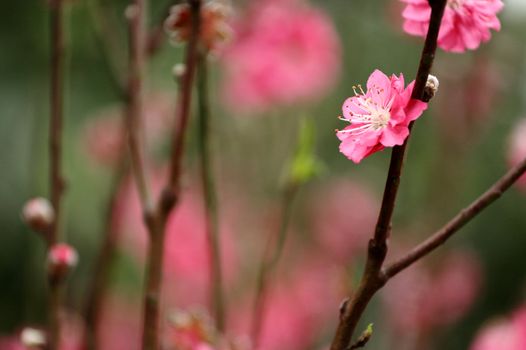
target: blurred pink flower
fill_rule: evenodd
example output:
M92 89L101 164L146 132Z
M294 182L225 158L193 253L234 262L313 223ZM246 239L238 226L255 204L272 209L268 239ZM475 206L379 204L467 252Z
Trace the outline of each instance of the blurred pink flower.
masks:
M89 156L95 161L103 165L110 166L116 164L126 150L126 141L124 133L123 112L122 106L116 106L107 108L101 112L89 119L84 128L82 138L83 146ZM174 109L174 105L172 99L169 95L162 93L154 93L146 97L145 102L143 120L145 127L145 134L147 143L152 145L158 142L170 127Z
M207 295L209 279L209 261L207 251L208 245L205 228L205 215L200 192L194 189L186 189L181 193L180 202L170 215L168 219L166 229L164 265L163 299L173 306L176 302L178 307L192 306L196 304L207 304ZM117 231L124 235L124 243L136 257L144 262L147 245L147 235L143 222L136 188L134 183L128 179L122 187L115 215ZM221 222L220 235L224 277L227 283L232 282L236 276L237 268L237 255L236 246L228 221L228 217L222 217ZM152 176L153 188L159 193L164 176L158 172Z
M337 267L315 255L310 254L299 261L292 270L272 282L266 298L264 315L258 347L254 350L303 350L311 347L334 318L334 312L343 297L340 292L339 278L343 272ZM248 334L252 321L252 299L238 304L232 315L233 319L231 323L236 334Z
M310 216L312 218L315 237L330 258L334 258L341 263L348 263L365 248L372 233L377 215L378 204L374 197L364 186L347 179L339 179L321 188L315 196L316 200L312 200L313 205Z
M481 273L479 264L475 257L466 252L454 252L446 256L441 262L437 270L433 271L421 263L417 264L395 278L387 284L382 294L390 321L393 325L396 331L402 334L414 332L421 334L426 334L438 327L446 326L458 320L467 312L475 300L481 284Z
M507 156L510 166L514 166L526 158L526 117L517 122L509 138L508 145L508 154ZM517 183L521 189L526 190L526 175L523 175Z
M479 331L473 343L469 350L521 350L526 349L526 308L522 306L519 310L515 311L511 318L505 319L500 319L488 324Z
M414 82L411 82L404 90L404 79L402 73L399 78L394 75L390 78L380 71L376 69L368 79L366 92L358 85L358 91L353 87L355 96L348 98L342 106L343 114L341 119L351 124L336 133L341 142L339 151L355 163L359 163L362 159L384 148L402 144L409 134L409 123L417 119L427 107L427 103L411 99Z
M438 44L443 50L454 52L463 52L467 49L476 50L482 42L487 42L491 37L490 28L499 32L501 25L496 13L501 11L504 5L501 0L448 0L445 10L438 38ZM403 28L408 34L425 37L429 24L431 9L427 0L400 0L407 4L402 14L404 21Z
M320 98L334 84L340 69L341 50L339 40L330 20L324 13L302 1L288 0L264 0L254 2L250 5L245 15L240 17L233 23L234 39L231 45L226 49L222 59L224 70L222 88L227 106L234 111L251 113L264 111L273 105L288 105L301 102L310 102Z
M98 328L99 339L97 339L98 349L103 350L139 350L141 347L141 326L140 321L141 317L140 306L139 302L128 301L120 295L110 295L104 302L101 316Z

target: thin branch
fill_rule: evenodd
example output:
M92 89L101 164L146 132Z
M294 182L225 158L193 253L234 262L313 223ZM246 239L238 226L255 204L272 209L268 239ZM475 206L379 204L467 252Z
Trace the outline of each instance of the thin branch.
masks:
M51 67L50 106L49 144L50 180L51 201L55 214L55 218L50 227L48 238L48 249L59 241L59 233L61 213L61 202L64 189L64 181L62 173L62 136L63 120L64 88L65 39L64 26L64 5L62 0L55 0L50 2ZM61 283L53 283L50 278L49 285L49 298L48 302L49 310L49 322L48 326L49 338L49 350L55 350L59 348L60 330Z
M226 315L223 289L222 266L219 233L219 223L217 197L213 173L213 166L210 141L210 113L208 89L208 69L206 59L207 53L203 51L199 54L197 74L197 87L198 109L199 124L198 131L198 143L200 154L201 181L204 198L206 222L206 233L208 241L208 251L210 270L211 304L214 311L214 315L217 329L221 332L224 332Z
M394 209L406 149L409 136L402 146L398 146L393 149L381 207L373 239L369 243L367 260L364 273L356 293L341 311L339 324L330 349L335 350L345 350L349 345L358 322L366 307L373 296L386 282L381 273L381 268L387 253L386 241L390 232L391 220ZM424 96L424 88L434 59L440 26L447 0L436 0L429 2L432 9L428 31L422 53L412 94L412 98L422 100Z
M100 251L95 263L92 279L90 284L87 289L89 294L85 304L84 317L86 325L86 330L84 336L84 343L85 349L98 349L97 339L99 339L97 326L100 319L103 305L104 297L107 291L112 262L114 258L117 245L117 233L114 227L113 218L115 211L119 190L119 186L128 170L128 160L124 153L122 153L114 173L109 196L104 212L105 217L104 221L103 238Z
M201 0L190 0L192 27L190 38L187 47L185 63L186 67L179 92L177 111L177 121L174 132L172 144L172 155L168 182L161 195L155 209L155 215L150 218L145 217L150 233L150 241L146 271L146 283L144 297L143 340L143 350L159 350L159 329L160 297L164 249L165 227L169 214L178 201L180 176L185 137L189 116L192 88L197 56L197 45L200 29L200 16Z
M145 216L152 216L154 210L151 195L149 190L144 157L141 147L141 120L143 109L143 74L145 58L144 51L145 27L145 18L146 0L133 0L132 4L126 9L126 15L129 22L129 72L127 88L126 121L127 119L128 143L130 152L132 169L136 182L142 207Z
M276 267L281 257L286 241L292 209L292 205L298 189L298 183L290 182L285 189L283 193L281 213L280 224L276 237L269 237L261 261L258 272L256 293L252 317L251 334L254 348L258 348L262 325L264 324L265 310L265 306L268 292L271 273Z
M483 194L474 201L467 207L462 210L444 226L404 256L392 263L384 269L384 275L389 279L410 266L414 263L430 253L443 244L454 234L486 208L495 201L514 183L526 172L526 159L510 170Z
M198 40L201 24L200 10L201 12L201 0L190 0L191 12L191 19L192 27L188 43L186 47L184 71L181 78L177 101L176 120L174 126L171 149L171 156L169 178L163 193L160 204L160 209L166 216L178 200L183 154L184 154L185 138L186 132L188 125L192 95L192 89L198 57Z

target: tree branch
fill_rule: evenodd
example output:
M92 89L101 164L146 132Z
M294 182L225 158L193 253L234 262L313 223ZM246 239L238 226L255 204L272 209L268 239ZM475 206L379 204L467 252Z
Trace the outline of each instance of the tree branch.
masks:
M52 223L47 238L48 250L59 241L59 235L60 221L62 212L61 207L62 197L65 185L62 173L62 137L63 119L65 43L64 24L64 5L62 0L52 0L50 4L50 26L51 56L50 69L51 73L50 84L50 115L49 138L49 163L50 191L51 203L55 213L55 217ZM49 350L58 350L60 337L61 283L54 283L49 279L49 298L48 302L49 322L48 326L49 338Z
M224 332L226 315L223 292L222 266L219 234L219 222L217 204L217 198L213 174L213 166L210 141L210 113L208 91L208 72L206 58L207 53L203 50L199 54L197 74L197 87L199 126L198 131L198 143L200 152L201 174L202 189L204 196L206 223L206 230L208 241L208 250L210 269L211 303L214 313L217 328L220 332Z
M408 143L409 136L402 146L397 146L393 148L392 154L381 207L373 239L369 240L368 253L365 270L356 293L350 301L345 304L340 314L340 321L330 349L335 350L345 350L349 345L358 322L372 296L385 284L386 280L381 273L381 268L387 253L386 241L390 232L391 220L394 210L406 148ZM423 100L425 85L434 59L441 22L446 4L446 0L436 0L430 3L432 9L429 26L418 69L412 94L413 99Z
M467 207L462 210L444 226L404 256L392 263L384 269L384 274L388 280L414 263L430 253L443 244L454 234L486 208L495 201L514 183L526 172L526 159L510 170L483 194L479 197Z

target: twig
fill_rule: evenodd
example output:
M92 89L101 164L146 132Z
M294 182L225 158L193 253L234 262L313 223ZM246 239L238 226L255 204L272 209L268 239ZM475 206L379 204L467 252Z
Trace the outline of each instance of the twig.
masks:
M177 110L177 119L172 140L170 170L168 183L165 189L164 194L166 201L163 206L165 211L170 210L174 203L169 203L175 201L179 191L179 184L181 173L182 157L184 152L185 136L188 124L193 82L198 58L198 40L201 24L200 10L201 12L201 0L190 0L192 20L191 18L192 29L186 49L185 60L185 69L181 81L178 99Z
M159 313L160 295L164 249L165 228L167 219L171 211L178 201L182 159L184 147L185 135L188 123L192 88L197 56L196 52L199 33L201 0L190 0L192 16L192 28L190 37L187 47L185 63L186 67L179 92L177 111L177 119L172 144L172 155L170 169L169 180L160 197L153 216L144 215L149 228L150 238L146 270L146 283L144 297L143 344L143 350L159 350Z
M432 252L441 245L445 243L450 237L496 200L514 183L526 172L526 159L511 169L483 194L461 211L445 225L420 244L414 248L404 256L392 263L384 269L384 276L389 279L410 266L415 262Z
M219 234L219 224L217 198L213 174L213 166L210 141L210 114L208 90L208 71L206 59L206 53L203 49L199 54L197 74L197 87L198 109L199 124L198 131L198 144L200 152L201 178L202 187L204 198L206 222L206 231L208 242L208 251L210 270L211 304L213 307L216 326L220 332L224 332L225 324L225 308L223 290L222 265Z
M62 173L62 135L63 113L64 75L65 47L64 22L64 8L62 0L55 0L50 2L51 65L50 108L49 144L50 178L51 203L55 212L55 218L52 223L47 237L48 241L48 249L59 241L59 232L61 213L61 201L64 188L64 181ZM49 337L49 341L48 345L50 350L58 349L60 336L61 283L53 283L50 278L49 285L49 323L48 327Z
M126 9L126 15L129 22L129 72L127 88L127 94L126 115L128 135L128 143L130 152L132 169L136 182L144 214L150 222L154 211L151 195L149 190L143 151L141 148L141 119L143 111L143 74L145 58L144 52L145 32L145 18L146 0L133 0L132 4Z
M285 189L283 193L280 224L276 237L269 237L259 267L257 279L257 286L252 317L251 333L253 345L255 349L259 344L259 340L264 320L265 307L271 274L280 260L286 241L289 223L291 217L292 205L298 189L298 184L294 182L290 182Z
M387 282L380 272L387 253L386 241L390 232L391 220L394 209L406 147L408 142L409 136L402 146L398 146L393 149L381 207L373 239L369 241L368 253L365 270L355 295L345 306L340 314L340 321L330 349L335 350L343 350L347 348L360 318L373 295ZM439 30L446 3L446 0L429 1L432 9L428 31L422 53L413 91L412 98L422 100L425 86L435 55Z
M88 296L84 312L84 317L86 325L86 330L84 336L84 343L85 349L98 349L97 339L99 339L97 325L99 324L104 298L108 285L112 262L114 258L117 244L117 233L114 227L113 218L115 211L119 190L119 186L128 170L128 166L127 157L122 153L114 173L108 201L104 210L105 217L104 221L103 238L100 251L95 263L92 280L88 288Z

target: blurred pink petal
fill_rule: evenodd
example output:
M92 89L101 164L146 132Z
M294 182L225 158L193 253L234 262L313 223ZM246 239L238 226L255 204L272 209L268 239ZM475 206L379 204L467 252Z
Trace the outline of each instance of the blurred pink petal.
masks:
M469 350L519 350L526 349L526 308L522 307L513 314L511 318L507 319L500 319L488 324L479 331L473 343Z
M501 11L504 5L501 0L448 0L445 10L439 34L438 43L439 47L447 51L456 52L463 52L467 49L473 50L478 48L481 43L489 41L491 36L490 29L500 31L500 22L496 14ZM417 36L425 37L429 25L430 13L430 8L428 0L400 0L406 3L406 6L402 13L404 20L403 29L409 34Z
M296 103L307 103L320 98L334 83L340 70L340 45L339 40L330 20L324 13L302 1L274 0L264 0L251 3L246 11L234 24L234 40L223 56L223 78L222 89L227 106L234 111L251 113L264 111L273 105L288 105Z
M339 179L320 189L316 194L315 199L311 201L313 203L310 215L313 221L313 228L316 239L329 257L333 258L342 263L348 263L358 254L363 252L372 233L377 216L379 205L373 195L367 191L366 187L347 179Z

